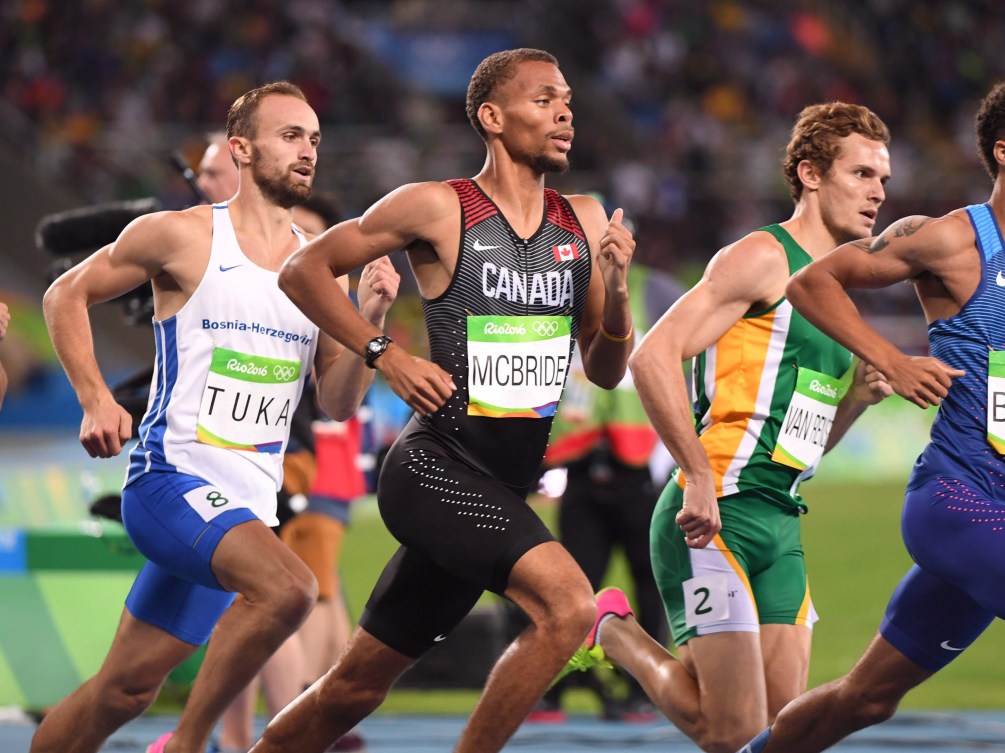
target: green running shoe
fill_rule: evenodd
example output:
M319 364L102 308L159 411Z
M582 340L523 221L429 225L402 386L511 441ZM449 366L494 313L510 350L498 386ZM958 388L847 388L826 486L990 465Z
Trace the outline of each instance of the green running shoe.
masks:
M597 634L602 621L610 615L623 619L634 615L624 592L618 588L610 587L601 590L596 594L597 614L595 622L582 647L577 650L552 682L552 686L572 671L587 671L595 667L613 668L612 664L607 661L602 647L597 642Z

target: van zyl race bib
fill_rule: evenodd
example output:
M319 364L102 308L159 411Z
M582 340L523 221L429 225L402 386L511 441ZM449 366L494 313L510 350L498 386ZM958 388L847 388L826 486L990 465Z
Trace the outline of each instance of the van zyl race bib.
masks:
M773 461L801 471L816 466L822 457L837 410L838 405L847 390L847 383L844 379L800 367L798 371L796 387L780 429L778 439L772 455Z

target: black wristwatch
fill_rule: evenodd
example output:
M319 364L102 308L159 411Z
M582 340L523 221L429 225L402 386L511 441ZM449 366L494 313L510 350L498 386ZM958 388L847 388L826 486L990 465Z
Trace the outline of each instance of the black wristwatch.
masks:
M375 369L375 362L385 351L389 345L393 342L391 338L385 335L380 335L370 340L367 344L364 353L365 363L370 369Z

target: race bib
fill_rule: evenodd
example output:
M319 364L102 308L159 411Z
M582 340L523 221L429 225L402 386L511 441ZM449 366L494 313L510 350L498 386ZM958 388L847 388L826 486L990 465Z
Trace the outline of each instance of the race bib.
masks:
M210 484L187 491L183 496L192 508L207 522L229 510L245 506L240 504L234 504L235 501L227 497L218 489Z
M469 391L468 414L497 418L543 418L553 416L561 396L569 366L571 333L569 316L468 316L467 323Z
M773 461L802 471L816 466L823 455L840 400L847 390L847 383L843 379L804 368L799 368L795 390L780 429L778 439L772 455Z
M695 627L722 620L728 619L730 615L729 602L729 587L728 576L723 572L694 577L682 583L685 612L685 622L688 627Z
M251 355L220 348L215 348L200 408L197 427L197 440L206 444L250 452L277 453L281 451L288 434L289 423L297 400L301 368L300 362Z
M987 439L990 445L1000 454L1005 454L1005 351L989 351L987 402Z

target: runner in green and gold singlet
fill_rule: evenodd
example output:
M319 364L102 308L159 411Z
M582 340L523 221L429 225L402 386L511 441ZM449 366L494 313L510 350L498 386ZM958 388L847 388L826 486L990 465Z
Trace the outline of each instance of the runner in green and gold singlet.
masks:
M739 753L813 753L831 748L853 733L891 718L906 695L963 654L996 619L1005 616L1005 556L1000 520L1005 511L1003 424L1000 410L1005 346L1005 313L1000 300L1005 283L1005 250L1002 239L1005 211L1005 85L999 82L981 101L975 120L977 151L994 184L987 202L959 208L937 218L914 214L892 224L876 238L846 244L794 276L786 288L794 306L826 332L890 376L890 385L899 395L920 407L938 406L929 442L915 463L907 484L902 515L903 543L914 562L891 596L876 636L848 673L803 695L785 707L772 724L741 748ZM883 288L911 280L928 324L930 357L909 356L876 332L861 316L847 291L856 287Z
M715 254L700 282L673 305L644 339L630 361L635 383L653 425L680 467L659 500L650 528L653 568L680 653L679 661L646 634L624 605L605 595L601 611L622 619L600 619L595 651L631 672L666 716L705 750L735 750L765 726L786 703L806 689L814 610L810 596L799 530L799 515L807 509L798 493L799 483L812 474L825 450L836 442L865 407L891 392L882 374L860 363L852 370L850 354L810 325L783 297L789 276L843 242L869 236L885 196L883 186L889 176L888 131L877 116L862 106L833 103L805 108L794 128L783 165L796 210L788 221L756 230ZM679 364L693 358L693 405Z
M837 407L836 399L848 389L842 380L851 365L850 353L811 325L782 297L768 308L745 315L720 338L694 359L693 388L697 429L714 474L716 493L719 498L744 491L789 510L804 506L795 489L802 478L810 476L821 456ZM790 275L813 260L782 226L776 224L761 229L775 238L785 250ZM796 387L805 381L805 388L797 392Z
M657 504L651 534L653 566L670 616L675 642L681 645L696 635L738 631L759 632L761 623L811 625L817 620L811 603L800 541L798 515L806 509L797 491L799 483L813 473L826 448L841 398L849 391L851 353L822 334L781 298L769 307L747 314L694 359L693 384L697 432L711 468L723 527L710 546L692 551L674 521L683 506L686 475L679 469ZM780 224L762 228L784 248L789 276L813 260Z

